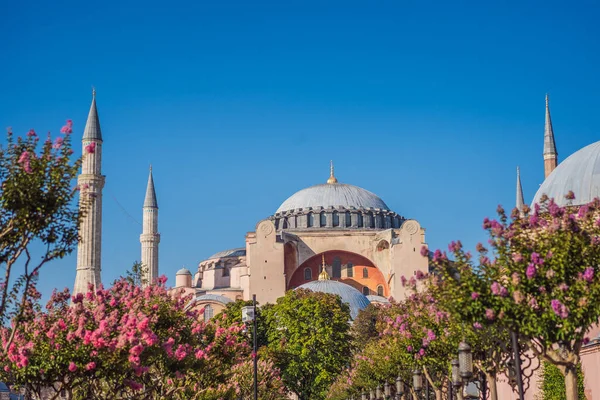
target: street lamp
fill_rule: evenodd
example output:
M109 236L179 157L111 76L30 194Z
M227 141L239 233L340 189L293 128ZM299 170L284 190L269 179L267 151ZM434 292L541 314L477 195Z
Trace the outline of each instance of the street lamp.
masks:
M423 386L423 380L422 373L420 369L415 369L413 372L413 387L414 391L418 393L422 390Z
M391 393L390 384L386 381L384 385L384 395L385 400L387 400L391 398Z
M378 385L376 388L376 399L379 400L381 399L381 385Z
M396 379L396 394L397 400L400 400L400 397L404 395L404 384L402 381L400 376L399 375Z
M258 360L257 349L257 330L256 307L256 296L257 295L253 294L253 306L242 307L242 320L244 323L251 322L253 323L253 385L254 400L258 400L258 383L257 364Z
M473 375L472 350L469 344L463 341L459 345L458 350L459 372L461 378L466 381L470 380Z
M450 396L450 400L453 400L454 396L455 391L458 399L458 392L462 386L462 382L460 374L460 365L458 359L453 359L451 362L451 379Z

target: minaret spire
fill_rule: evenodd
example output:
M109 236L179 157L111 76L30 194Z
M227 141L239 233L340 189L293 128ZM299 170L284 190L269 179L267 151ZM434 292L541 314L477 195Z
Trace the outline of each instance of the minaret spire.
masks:
M330 162L330 176L328 180L327 181L328 184L331 184L338 183L338 181L335 176L334 173L334 167L332 159Z
M141 261L144 274L143 280L144 284L150 284L154 282L158 276L158 249L160 241L160 235L158 232L158 206L154 184L151 164L150 168L145 198L143 206L143 223L142 234L140 235L141 249Z
M326 266L324 252L322 255L322 265L321 263L322 270L319 275L318 279L321 280L330 280L330 277L326 270Z
M87 293L89 284L96 286L101 285L101 249L102 227L102 192L105 182L105 178L102 174L101 168L102 152L103 143L96 103L96 92L93 88L92 95L92 101L82 139L83 157L81 172L78 178L78 183L80 190L80 208L85 208L85 214L79 227L80 239L77 252L77 269L73 294Z
M543 156L544 160L544 164L545 178L547 178L550 174L556 167L558 162L558 155L556 147L553 129L550 113L549 106L549 97L546 93L545 103L546 101L545 114L544 146Z
M525 202L524 201L523 191L522 188L520 174L520 169L521 168L517 167L517 173L516 194L516 207L523 216L523 210Z

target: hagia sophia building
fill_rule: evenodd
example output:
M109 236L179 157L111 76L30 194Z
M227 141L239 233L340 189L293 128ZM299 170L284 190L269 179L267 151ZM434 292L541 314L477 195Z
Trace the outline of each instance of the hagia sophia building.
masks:
M300 287L337 294L350 305L352 317L371 302L386 303L390 297L400 301L406 294L402 281L428 270L428 257L421 255L420 249L426 245L425 230L416 219L399 215L375 194L365 189L337 180L332 163L329 176L312 186L299 190L284 201L272 215L257 221L254 231L247 233L245 238L233 238L233 245L238 244L236 248L219 252L200 262L196 270L181 269L176 273L174 290L193 295L193 307L204 310L204 319L212 318L229 303L238 299L250 300L254 294L260 304L273 303L287 291ZM86 292L88 283L101 284L102 189L105 181L101 167L103 141L94 93L82 140L83 148L95 142L95 152L85 157L78 183L88 185L93 201L81 225L74 293ZM538 202L543 193L565 205L565 196L570 190L576 194L575 205L585 204L600 196L600 141L586 146L559 163L548 100L546 96L543 154L545 178L531 204ZM151 170L143 206L143 226L141 236L141 261L146 270L146 280L151 281L159 276L159 259L158 204ZM594 394L600 398L600 382L585 370L596 371L600 365L600 327L590 332L591 342L582 349L582 362L588 399ZM525 204L519 173L517 169L516 207L520 208ZM498 388L503 399L517 398L510 388ZM526 398L533 398L534 391L529 391Z

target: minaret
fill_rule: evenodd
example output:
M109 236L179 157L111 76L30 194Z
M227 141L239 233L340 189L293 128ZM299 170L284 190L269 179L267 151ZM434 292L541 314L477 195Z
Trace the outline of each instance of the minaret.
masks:
M92 101L82 140L83 156L81 173L78 178L78 183L80 190L80 208L85 207L85 213L80 226L79 232L80 238L77 251L77 269L73 294L84 293L88 292L88 283L97 286L101 284L101 250L102 228L102 190L106 179L101 172L102 148L103 143L96 104L96 93L94 88L92 92Z
M525 202L524 201L523 191L522 188L520 174L520 170L518 166L517 169L517 173L516 194L516 208L518 209L522 216L524 215L523 210Z
M160 235L158 232L158 207L154 185L152 171L152 166L150 170L145 198L143 206L143 230L140 236L141 248L141 261L145 275L143 281L147 284L153 283L158 276L158 247L160 240Z
M558 163L558 154L556 148L552 124L549 108L549 98L546 93L545 123L544 140L544 149L543 153L544 163L545 178L547 178L550 174L556 167Z

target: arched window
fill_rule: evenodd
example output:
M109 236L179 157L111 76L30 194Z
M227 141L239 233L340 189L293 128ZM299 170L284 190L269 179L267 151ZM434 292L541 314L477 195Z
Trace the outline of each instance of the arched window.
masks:
M369 276L368 272L368 268L364 267L366 268L363 268L363 278L368 278Z
M351 214L352 213L349 212L345 213L346 227L351 227L352 224L351 219Z
M228 267L224 265L223 266L222 273L222 277L228 277L230 275L230 271Z
M321 212L320 215L320 225L321 227L325 227L326 225L326 216L325 212Z
M363 217L362 213L359 212L358 215L358 227L363 227Z
M204 308L204 319L205 321L209 321L213 316L214 311L211 305L206 305Z
M339 257L335 257L332 264L332 277L335 278L341 278L341 261Z
M338 211L334 211L333 214L333 225L334 227L338 227L340 224Z
M307 280L311 280L312 278L312 272L311 268L308 267L304 269L304 279Z
M364 286L362 292L363 290L363 295L368 296L370 293L370 291L368 287L366 286Z
M288 219L286 218L283 219L282 229L287 229L288 227Z
M348 263L346 267L347 271L347 277L353 277L353 265L352 263Z
M382 296L383 298L384 294L384 289L382 285L378 285L377 288L377 294L378 296Z
M313 213L309 213L307 216L307 227L313 227L314 223L314 217Z

